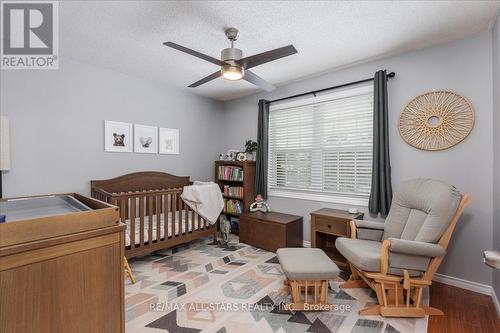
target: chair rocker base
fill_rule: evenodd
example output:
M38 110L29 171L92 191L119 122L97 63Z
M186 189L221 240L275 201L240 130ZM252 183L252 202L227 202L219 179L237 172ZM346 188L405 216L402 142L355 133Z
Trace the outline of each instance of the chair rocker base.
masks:
M392 306L384 307L377 304L365 308L359 311L359 315L378 315L386 317L408 317L419 318L424 317L428 315L444 315L443 311L439 310L439 309L426 306L423 306L419 308L407 307L403 305L398 307Z
M362 279L352 279L350 278L349 280L339 286L340 289L361 288L370 288L370 286Z
M421 279L411 279L406 271L404 276L402 277L377 273L371 273L362 271L351 265L352 274L348 281L339 287L343 289L368 287L374 290L377 296L378 304L369 306L359 311L359 315L379 315L385 317L411 317L416 318L423 317L427 315L443 315L444 313L438 309L422 305L422 299L423 289L429 286L432 282Z

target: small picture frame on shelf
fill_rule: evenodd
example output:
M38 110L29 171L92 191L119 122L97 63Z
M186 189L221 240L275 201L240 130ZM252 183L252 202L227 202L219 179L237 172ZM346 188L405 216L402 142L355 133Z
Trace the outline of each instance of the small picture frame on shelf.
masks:
M157 154L158 152L158 128L154 126L150 126L144 125L134 124L134 152L138 153L142 153Z
M133 127L132 123L129 123L104 120L104 148L105 152L132 152L132 139Z
M159 130L159 154L179 154L179 129L161 128Z

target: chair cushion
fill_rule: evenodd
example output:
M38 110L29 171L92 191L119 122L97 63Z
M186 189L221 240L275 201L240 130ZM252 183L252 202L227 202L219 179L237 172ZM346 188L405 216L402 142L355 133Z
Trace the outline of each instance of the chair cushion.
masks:
M380 272L381 248L382 243L376 241L356 239L352 239L343 237L338 237L335 243L337 249L351 264L363 271L370 272ZM416 260L416 265L404 266L398 266L408 268L409 275L413 277L422 275L422 273L415 269L427 269L428 258L422 258L402 255L398 255L395 258L395 263L400 264L401 259L410 260L412 264ZM404 270L396 267L392 267L391 262L391 258L388 259L391 267L388 271L389 274L401 276L404 274ZM422 264L421 260L426 261Z
M382 243L376 241L356 239L353 239L342 237L336 239L335 245L338 251L351 263L358 268L364 271L375 272L380 271L380 252Z
M429 179L415 179L409 181L403 182L395 192L391 205L390 211L385 222L385 228L383 239L395 238L425 242L437 242L449 224L458 207L462 195L452 186L440 181Z
M338 275L340 271L333 261L320 249L316 248L281 248L277 250L277 257L287 278L291 280L322 280L335 279Z

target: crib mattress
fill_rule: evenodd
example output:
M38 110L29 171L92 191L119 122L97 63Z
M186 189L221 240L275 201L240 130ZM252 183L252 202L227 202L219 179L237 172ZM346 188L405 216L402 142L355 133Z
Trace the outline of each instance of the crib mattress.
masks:
M194 221L194 230L196 230L200 227L199 224L203 225L207 222L201 218L197 219L194 219L194 215L192 211L189 212L187 222L186 221L186 214L183 209L181 212L182 223L180 224L179 211L175 211L175 228L173 228L174 223L172 223L172 213L167 214L168 219L167 228L167 237L171 237L175 229L175 235L179 235L179 232L184 233L186 232L186 224L188 228L187 232L191 232L193 229L193 219ZM139 217L135 219L135 236L134 243L139 246L140 243L140 232L141 230L140 219ZM131 231L131 221L127 219L126 224L127 226L125 234L125 245L130 247L131 241L130 233ZM144 243L149 242L149 218L147 215L144 219ZM152 215L152 239L154 242L157 238L157 219L156 215ZM165 219L164 214L160 214L160 239L165 239Z

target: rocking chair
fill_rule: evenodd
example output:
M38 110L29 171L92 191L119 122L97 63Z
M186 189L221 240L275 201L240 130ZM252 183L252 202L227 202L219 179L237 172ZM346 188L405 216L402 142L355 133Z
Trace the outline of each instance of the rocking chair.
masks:
M379 315L389 317L423 317L427 315L443 315L442 310L422 305L423 289L431 285L433 277L442 261L455 226L464 209L470 202L470 195L462 195L452 186L439 181L428 179L415 179L403 183L394 195L390 211L385 222L379 222L355 220L350 222L351 238L338 238L335 245L348 261L352 273L348 281L339 288L350 288L371 287L376 293L378 304L370 306L360 311L360 315Z

